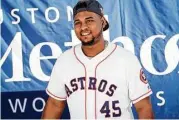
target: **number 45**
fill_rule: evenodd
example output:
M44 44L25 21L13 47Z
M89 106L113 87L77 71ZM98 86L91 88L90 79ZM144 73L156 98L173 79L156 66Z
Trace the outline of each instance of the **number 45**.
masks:
M121 110L118 104L119 104L119 102L117 99L116 101L112 101L112 107L114 111L112 114L113 117L120 117L121 115ZM110 112L109 105L109 101L105 101L105 102L102 107L100 111L101 113L105 113L105 117L111 117Z

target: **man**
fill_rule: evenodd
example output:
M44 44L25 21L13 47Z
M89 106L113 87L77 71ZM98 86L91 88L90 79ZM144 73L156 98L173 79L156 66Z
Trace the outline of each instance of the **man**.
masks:
M73 10L74 18L74 27L76 35L82 43L65 52L58 58L52 72L51 78L49 82L48 86L46 90L49 95L49 98L47 102L43 113L41 118L57 118L61 117L64 108L67 100L71 117L71 119L116 119L129 119L133 118L131 107L131 101L135 107L138 114L139 118L153 118L153 114L149 96L152 92L142 70L142 69L136 56L124 49L119 46L115 45L104 40L103 36L103 32L109 28L109 25L103 15L102 7L98 1L94 0L86 0L84 1L79 1L75 6Z

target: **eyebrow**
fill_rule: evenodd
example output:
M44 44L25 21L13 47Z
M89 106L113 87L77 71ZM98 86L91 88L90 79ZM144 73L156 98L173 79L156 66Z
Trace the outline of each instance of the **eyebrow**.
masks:
M86 20L91 19L93 19L93 17L89 17L85 18ZM80 21L78 18L77 20L73 21L75 22Z
M87 19L93 19L93 17L86 17L88 18L84 18Z
M73 22L78 22L80 20L78 19Z

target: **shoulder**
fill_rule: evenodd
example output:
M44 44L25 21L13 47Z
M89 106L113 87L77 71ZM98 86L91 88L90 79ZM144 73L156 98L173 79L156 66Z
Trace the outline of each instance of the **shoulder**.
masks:
M136 59L136 55L134 54L130 51L116 44L112 43L109 44L113 44L111 45L116 46L116 49L114 53L115 55L121 58L129 60L132 59Z
M139 71L138 70L140 71L141 67L141 64L138 58L135 54L128 50L118 45L117 46L114 54L114 59L117 59L117 61L122 61L123 65L124 65L126 70L129 71L137 71L135 70Z

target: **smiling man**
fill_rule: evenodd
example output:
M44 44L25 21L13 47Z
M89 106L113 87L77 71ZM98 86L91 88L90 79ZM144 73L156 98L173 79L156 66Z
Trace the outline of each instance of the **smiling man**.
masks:
M74 17L74 27L76 35L82 43L65 52L58 58L54 66L48 86L46 90L49 96L49 97L42 115L42 118L60 118L63 112L67 100L69 108L71 119L132 119L133 116L130 104L133 103L135 107L138 114L139 118L153 118L153 114L151 104L149 98L152 92L143 72L142 68L136 56L121 47L106 41L103 36L103 32L109 28L109 24L104 17L103 13L103 9L99 2L95 0L84 0L78 2L73 9Z

